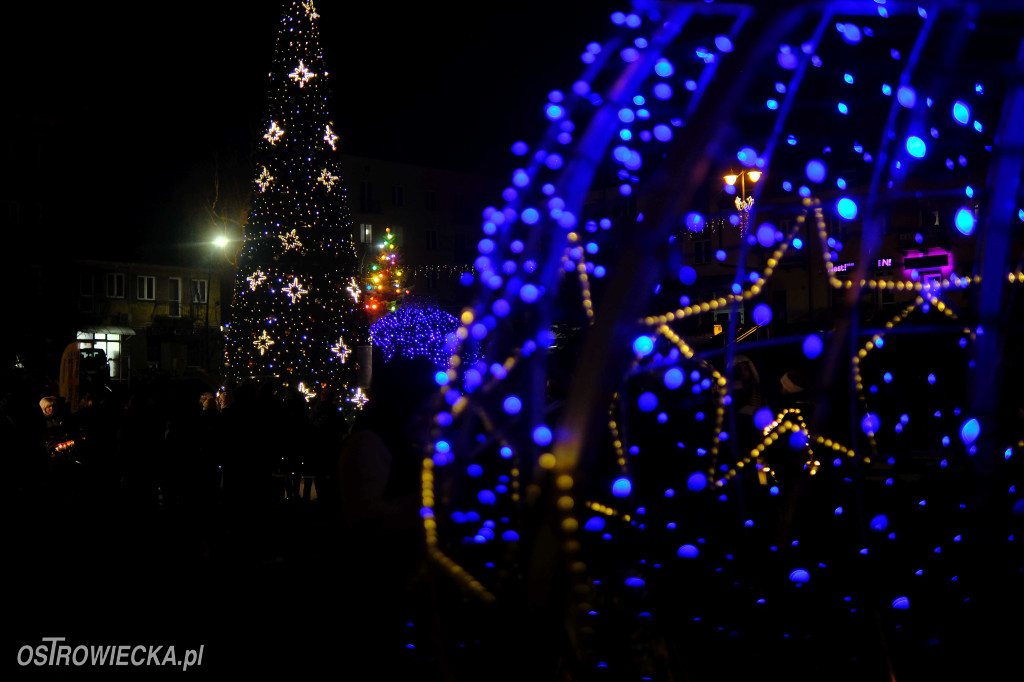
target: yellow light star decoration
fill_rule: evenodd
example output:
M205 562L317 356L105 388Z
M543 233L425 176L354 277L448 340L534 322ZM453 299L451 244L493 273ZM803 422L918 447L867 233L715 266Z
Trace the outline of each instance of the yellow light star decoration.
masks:
M279 239L282 241L285 251L293 249L297 250L301 249L303 245L299 239L295 229L292 229L290 232L283 235L279 235Z
M339 337L338 342L331 347L331 351L339 357L342 364L345 364L347 358L351 351L345 344L342 337Z
M320 15L316 11L312 0L308 2L302 2L302 6L306 13L306 16L313 20L318 19Z
M325 134L323 139L330 145L331 149L336 151L336 143L339 138L332 129L330 124L326 124L325 129Z
M274 146L280 139L283 135L284 131L278 126L277 122L272 120L268 130L262 137L267 140L271 146Z
M272 344L273 346L275 342L267 333L266 330L262 330L262 335L254 340L254 346L260 351L260 355L263 356Z
M275 178L269 174L269 172L265 166L261 166L262 170L256 181L256 182L260 189L261 193L265 191L270 184Z
M363 391L361 387L357 387L353 395L348 401L355 404L357 409L361 410L369 400L369 399Z
M304 289L299 281L295 278L293 278L293 282L283 289L284 293L291 299L291 304L300 301L303 294L309 294L308 290Z
M267 279L265 274L258 268L253 274L246 278L252 291L255 291L259 285L263 283Z
M358 304L361 292L359 286L353 276L350 280L350 284L347 288L348 293L352 296L353 300Z
M304 385L304 383L300 382L297 387L300 393L302 393L305 397L306 402L309 402L317 396L316 390L312 389L307 389Z
M330 173L330 171L326 168L321 171L318 181L326 186L327 192L330 192L334 185L340 178Z
M304 65L303 60L300 60L298 66L293 72L289 73L289 77L294 81L298 83L299 87L303 88L305 84L309 82L316 74L312 72Z

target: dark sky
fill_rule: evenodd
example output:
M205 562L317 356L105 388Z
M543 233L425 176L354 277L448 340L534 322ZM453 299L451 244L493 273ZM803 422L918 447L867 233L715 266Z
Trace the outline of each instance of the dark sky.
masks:
M187 205L210 186L215 157L227 173L249 175L247 156L266 102L266 77L283 2L276 0L241 2L181 0L171 3L112 2L18 8L5 18L12 29L1 45L6 107L18 112L57 120L58 161L54 176L74 177L88 222L101 217L110 227L145 234L170 230L189 215ZM520 138L532 141L543 127L541 108L548 90L569 87L582 66L578 58L587 42L606 38L610 11L628 8L628 2L543 2L528 0L511 3L347 3L325 0L316 3L333 92L332 117L338 122L341 152L502 175L511 169L510 144Z

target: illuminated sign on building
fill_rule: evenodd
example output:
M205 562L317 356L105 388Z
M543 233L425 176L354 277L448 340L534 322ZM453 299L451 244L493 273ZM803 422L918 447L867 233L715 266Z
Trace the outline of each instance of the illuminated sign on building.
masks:
M926 252L910 251L903 259L904 276L910 279L914 279L914 273L928 281L936 279L928 275L938 275L942 278L947 278L952 274L953 264L952 254L938 249L930 249Z
M844 272L854 267L856 263L852 262L849 262L838 265L829 265L826 271L830 274L838 272Z

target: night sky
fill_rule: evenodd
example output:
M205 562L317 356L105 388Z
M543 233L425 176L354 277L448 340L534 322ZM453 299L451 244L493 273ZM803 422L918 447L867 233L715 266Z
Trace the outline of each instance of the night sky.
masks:
M67 196L77 203L88 230L105 240L172 243L182 235L201 232L203 197L211 194L214 163L219 165L225 190L235 181L249 182L249 152L264 111L268 71L282 2L271 0L237 3L185 1L162 4L112 2L45 8L19 6L9 18L16 35L1 45L7 105L16 113L56 121L57 164L52 177L67 179ZM507 5L458 2L440 6L342 3L322 0L320 29L334 94L331 111L340 132L340 152L504 176L511 168L510 144L517 139L533 140L543 128L542 105L549 90L568 87L580 70L579 56L587 42L606 36L610 11L629 7L625 2L570 3L518 2Z

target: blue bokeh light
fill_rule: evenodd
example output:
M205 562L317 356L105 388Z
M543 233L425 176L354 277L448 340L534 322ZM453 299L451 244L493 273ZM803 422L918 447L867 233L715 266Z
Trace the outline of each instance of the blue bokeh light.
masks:
M677 556L681 558L694 559L699 555L699 550L694 544L683 544L677 551Z
M639 357L645 357L653 352L654 348L654 340L651 336L641 335L636 338L633 343L633 352Z
M801 567L792 571L789 575L789 580L794 583L799 584L803 584L808 582L810 577L809 572Z
M657 408L658 402L658 398L654 393L648 392L643 392L638 398L638 408L643 412L650 412Z
M770 323L772 319L772 311L770 306L764 303L759 303L754 308L752 315L755 323L762 326Z
M810 182L817 183L823 182L827 176L827 166L821 159L811 159L805 166L805 175Z
M803 352L806 357L810 359L814 359L821 355L823 348L823 342L820 336L816 334L809 334L804 340L802 347Z
M907 151L912 157L919 158L923 158L927 152L927 146L924 140L917 136L909 136L906 141L905 146Z
M663 378L664 385L668 388L674 390L682 386L685 380L685 376L681 369L677 367L673 367L666 371Z
M844 220L854 220L858 214L858 208L857 204L854 200L847 197L841 197L835 204L836 213Z
M979 421L975 418L971 418L962 423L960 430L960 437L963 443L968 446L972 445L977 439L981 430Z
M616 497L622 498L630 495L632 491L632 484L629 478L621 477L612 482L612 494Z
M958 232L966 236L973 234L976 224L976 218L972 210L967 207L961 207L956 212L954 218L954 224Z

